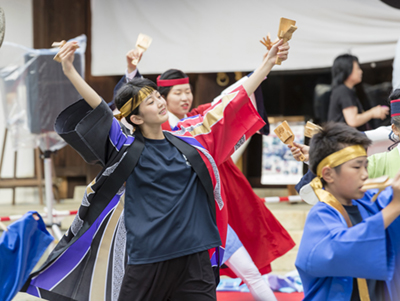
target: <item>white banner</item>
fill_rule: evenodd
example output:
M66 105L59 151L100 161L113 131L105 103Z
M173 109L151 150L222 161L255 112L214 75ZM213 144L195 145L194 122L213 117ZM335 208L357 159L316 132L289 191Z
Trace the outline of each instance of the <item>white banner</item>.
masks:
M277 35L280 17L296 20L298 29L293 35L289 60L280 66L276 66L273 70L305 69L330 67L338 54L349 52L359 57L361 63L393 59L395 52L395 45L400 36L400 11L385 4L378 0L309 0L305 1L293 0L278 1L266 0L217 0L92 0L92 74L96 76L123 74L126 67L125 56L126 52L134 47L139 33L143 33L153 38L153 42L140 63L140 71L145 74L159 74L170 68L178 68L187 73L249 71L258 67L266 48L258 41L269 32L274 40Z

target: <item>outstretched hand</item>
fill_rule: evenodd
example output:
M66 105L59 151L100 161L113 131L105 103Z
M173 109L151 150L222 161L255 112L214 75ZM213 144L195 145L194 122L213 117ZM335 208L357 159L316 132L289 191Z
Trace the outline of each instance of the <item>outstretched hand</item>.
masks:
M290 47L287 41L285 44L282 39L272 46L272 48L264 55L264 59L273 64L274 65L277 58L278 57L283 61L287 60L289 52Z
M302 161L306 162L309 161L309 146L302 144L298 144L300 143L293 142L293 147L292 145L288 145L289 149L290 149L295 160L300 161L300 156L302 155L304 156L304 160Z
M102 102L102 100L95 90L92 89L85 81L73 66L74 56L77 46L77 42L67 42L61 49L58 53L58 56L61 61L63 71L66 76L70 81L75 88L85 101L94 109Z
M253 93L269 73L275 64L275 62L278 57L282 60L286 60L288 56L289 50L289 43L283 43L283 40L279 40L267 53L264 57L263 61L260 65L249 78L248 80L243 83L243 87L249 97Z
M77 42L73 41L74 42L68 42L62 47L58 53L58 55L61 60L62 67L65 74L67 74L73 70L74 70L73 62L74 60L74 54L77 48L77 46L76 48Z
M137 66L131 62L135 59L137 59L137 63L139 63L143 54L143 51L141 54L137 48L131 50L126 54L127 66L128 72L130 73L136 70Z

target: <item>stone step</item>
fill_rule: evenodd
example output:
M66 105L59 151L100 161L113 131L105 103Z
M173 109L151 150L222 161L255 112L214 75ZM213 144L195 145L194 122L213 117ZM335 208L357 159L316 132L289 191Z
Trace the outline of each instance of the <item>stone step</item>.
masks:
M279 258L272 262L271 266L273 274L284 275L296 269L295 266L295 262L299 246L303 232L305 220L309 211L311 208L311 206L307 204L288 204L281 203L277 204L268 204L267 206L288 232L296 244L294 248Z
M311 206L305 203L287 203L281 202L283 203L276 203L266 204L267 208L269 209L287 231L294 230L302 230L304 227L305 221L308 213L311 208Z
M298 249L298 247L300 243L303 232L302 230L295 230L291 231L288 231L292 238L296 244L293 249L292 249L285 254L274 261L273 261L271 265L272 271L275 274L284 275L289 272L295 270L295 260L297 255Z
M291 249L293 250L291 250L281 257L280 257L272 262L271 265L272 270L274 273L285 274L296 269L295 265L295 261L297 254L297 250Z

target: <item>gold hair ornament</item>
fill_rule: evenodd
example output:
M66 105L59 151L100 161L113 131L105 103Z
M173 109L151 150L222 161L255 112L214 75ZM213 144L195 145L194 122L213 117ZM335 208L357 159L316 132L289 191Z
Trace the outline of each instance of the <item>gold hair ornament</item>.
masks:
M113 116L119 120L130 115L143 101L155 91L155 89L151 87L147 86L146 86L142 88L141 88L137 94L133 97L131 98L119 109L120 113Z

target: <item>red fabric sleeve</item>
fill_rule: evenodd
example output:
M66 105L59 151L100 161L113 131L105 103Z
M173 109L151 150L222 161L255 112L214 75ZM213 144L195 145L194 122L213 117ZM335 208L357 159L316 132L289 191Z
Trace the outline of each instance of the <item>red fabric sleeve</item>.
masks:
M205 104L199 105L198 107L193 109L189 112L188 112L187 116L189 117L197 115L203 115L206 110L211 107L211 103L207 103Z
M168 120L161 125L162 129L163 130L170 131L172 130Z
M233 152L235 148L239 146L249 137L250 137L266 124L259 115L257 111L252 104L244 88L241 86L230 94L227 95L205 111L203 116L200 115L196 117L184 120L178 123L177 128L186 128L194 138L200 142L211 154L218 165L225 161Z

